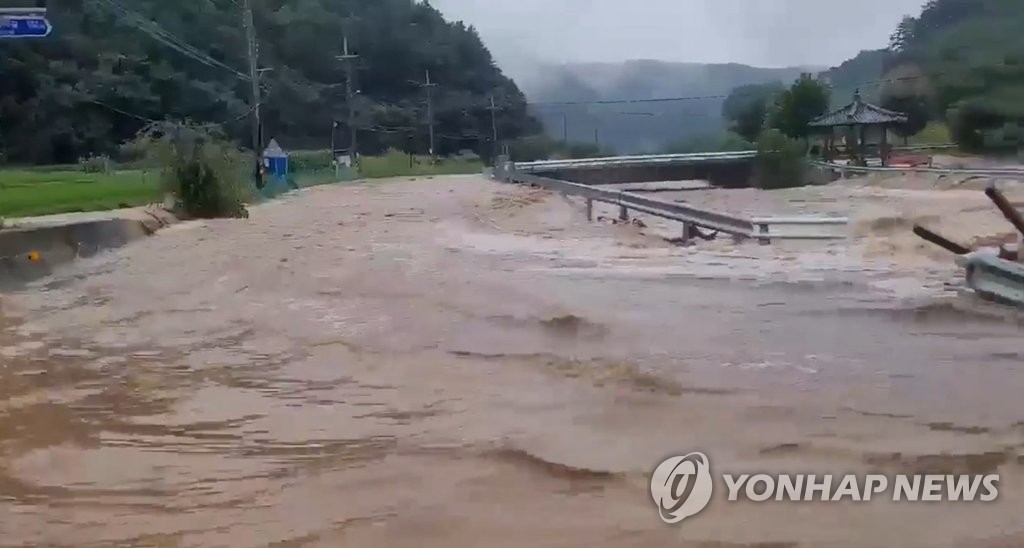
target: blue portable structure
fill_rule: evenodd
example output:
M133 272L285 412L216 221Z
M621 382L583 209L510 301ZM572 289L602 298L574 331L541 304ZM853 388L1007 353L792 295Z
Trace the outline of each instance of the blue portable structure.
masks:
M267 172L272 178L280 180L286 180L289 172L289 162L288 155L282 148L277 141L272 139L264 152L264 166Z
M17 39L37 39L49 37L54 29L47 16L46 0L35 0L35 6L27 7L0 7L0 40Z

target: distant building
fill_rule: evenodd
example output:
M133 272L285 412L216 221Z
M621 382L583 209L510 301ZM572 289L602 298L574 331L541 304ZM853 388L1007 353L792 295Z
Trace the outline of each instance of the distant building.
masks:
M907 123L908 119L905 114L889 110L863 101L858 89L852 103L815 119L809 125L814 132L820 134L823 142L822 153L827 162L844 157L857 165L866 165L869 157L880 158L883 166L887 165L891 150L889 143L889 131L893 128Z

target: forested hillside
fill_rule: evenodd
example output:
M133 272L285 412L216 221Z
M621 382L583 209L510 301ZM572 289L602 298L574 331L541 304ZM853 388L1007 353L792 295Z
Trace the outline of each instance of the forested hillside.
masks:
M928 102L934 116L947 119L956 141L968 149L1020 149L1024 144L1024 33L1024 2L1017 0L931 0L919 17L905 19L894 34L890 48L893 56L890 65L915 64L921 67L929 82Z
M537 102L533 112L542 119L549 136L580 142L598 142L602 147L624 153L656 152L672 144L700 137L715 136L726 127L720 114L725 95L738 86L776 82L788 84L808 69L798 67L775 69L760 68L737 64L674 63L655 61L631 61L624 63L592 63L542 67L534 77L521 83L533 102ZM634 103L614 103L620 99L640 100ZM679 101L661 100L682 97L693 99ZM594 101L612 101L612 104L599 104Z
M860 85L863 94L901 111L910 105L932 120L948 122L956 141L966 148L980 150L1014 150L1024 148L1024 32L1024 2L1017 0L931 0L925 3L919 16L905 18L893 33L888 49L864 52L856 58L825 73L837 89L854 87L857 82L876 82Z
M249 85L242 12L238 0L51 0L49 13L56 29L50 38L29 42L0 41L0 161L23 163L73 162L88 154L109 154L151 120L172 119L220 123L241 142L248 144ZM409 0L253 0L258 38L266 140L273 136L290 147L328 148L334 119L342 121L338 141L347 141L344 65L335 58L343 53L343 36L348 36L352 51L359 55L354 86L359 92L355 106L360 150L367 154L389 147L427 151L426 72L430 70L439 153L490 149L491 125L490 96L494 96L502 139L539 131L539 124L527 115L524 96L513 82L499 71L474 28L446 21L430 4Z
M855 57L822 73L821 76L827 80L832 87L832 94L833 106L837 108L850 102L855 91L860 90L864 99L873 102L879 101L881 85L869 83L876 82L880 80L885 69L885 65L890 53L884 49L862 51Z

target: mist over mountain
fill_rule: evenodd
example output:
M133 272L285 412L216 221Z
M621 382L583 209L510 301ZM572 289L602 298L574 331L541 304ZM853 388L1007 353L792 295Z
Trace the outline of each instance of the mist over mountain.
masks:
M708 64L637 60L620 63L575 63L555 65L540 65L530 72L520 66L510 71L529 100L533 114L543 122L546 132L553 137L576 142L596 142L606 149L619 153L657 152L671 143L719 133L725 129L721 108L726 95L737 86L778 81L787 84L806 72L819 72L821 67L760 68L741 64ZM613 104L558 104L621 100L633 101ZM686 100L660 101L672 98L691 98Z

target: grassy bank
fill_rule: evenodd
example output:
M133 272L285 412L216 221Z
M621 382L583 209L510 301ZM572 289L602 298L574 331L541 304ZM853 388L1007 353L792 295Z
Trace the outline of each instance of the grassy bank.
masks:
M428 156L411 156L398 152L391 152L381 156L363 157L359 175L364 178L386 178L391 177L465 174L482 173L483 166L479 159L471 157L462 157L440 158L433 164Z
M63 213L97 211L144 205L161 201L159 174L156 170L117 170L107 173L88 173L74 166L35 166L27 168L0 169L0 217L12 218ZM425 156L411 156L398 152L391 152L385 155L364 157L358 177L368 179L381 178L481 173L483 166L478 159L469 157L442 158L433 163ZM329 151L297 152L292 155L291 174L298 187L303 187L336 182Z
M160 201L158 174L139 171L117 171L110 173L87 173L71 170L49 170L36 168L27 170L0 170L0 217L20 217L64 213L108 210L124 207L132 207Z

